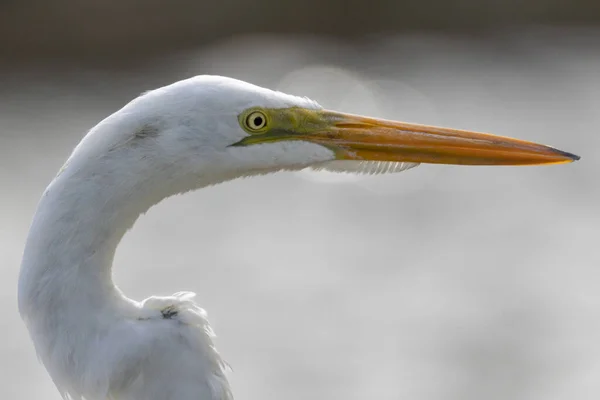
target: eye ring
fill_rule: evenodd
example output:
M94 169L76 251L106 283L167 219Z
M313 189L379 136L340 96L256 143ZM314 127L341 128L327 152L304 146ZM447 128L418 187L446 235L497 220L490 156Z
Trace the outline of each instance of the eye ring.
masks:
M264 130L267 125L267 117L263 112L259 111L254 111L247 115L245 120L245 124L248 129L254 132L258 132Z

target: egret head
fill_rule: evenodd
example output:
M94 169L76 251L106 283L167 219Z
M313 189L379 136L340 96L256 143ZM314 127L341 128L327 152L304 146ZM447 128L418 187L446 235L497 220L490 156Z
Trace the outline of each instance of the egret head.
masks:
M300 169L308 167L365 172L396 171L422 163L477 165L521 165L567 163L579 157L550 147L519 140L479 133L376 119L326 110L311 100L266 89L234 79L215 76L197 76L144 94L101 123L83 140L79 150L87 154L85 158L100 156L113 162L128 160L130 169L119 165L119 170L143 170L169 180L185 175L189 177L222 175L222 180L238 176L289 169Z

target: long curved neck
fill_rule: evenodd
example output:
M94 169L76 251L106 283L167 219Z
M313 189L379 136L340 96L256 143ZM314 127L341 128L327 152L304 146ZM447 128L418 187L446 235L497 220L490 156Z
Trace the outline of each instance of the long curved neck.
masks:
M141 214L166 197L177 192L179 188L153 185L149 182L129 179L124 174L137 172L116 170L116 166L89 163L77 168L68 166L49 186L42 197L32 224L24 253L19 286L19 305L21 313L28 318L50 311L55 315L62 312L71 312L72 307L98 310L107 307L121 307L128 302L112 282L112 264L117 246L123 236Z
M19 297L21 312L28 314L33 311L37 313L49 307L56 311L65 310L72 305L79 307L83 304L94 307L104 306L116 297L117 290L112 281L111 270L112 262L118 242L137 217L135 213L128 214L118 211L122 208L117 199L110 198L110 191L102 189L101 185L86 185L86 190L76 190L76 183L71 179L63 179L59 178L48 187L41 200L31 227L24 254L20 280Z
M140 157L126 158L121 154L110 159L106 156L92 157L77 151L64 169L45 191L35 214L25 248L19 281L19 309L35 346L38 355L62 393L94 393L88 398L105 398L113 377L102 375L114 373L111 362L120 359L113 354L106 360L113 360L96 368L95 361L106 361L97 354L98 349L116 350L113 334L130 333L131 321L150 317L159 318L160 313L124 296L114 284L112 278L112 264L116 249L122 237L141 214L166 197L183 191L199 188L208 184L206 178L176 173L168 168L149 168ZM212 351L206 353L207 363L216 363L215 371L220 372L218 355ZM118 376L115 381L122 382L123 376ZM119 327L128 327L121 332Z

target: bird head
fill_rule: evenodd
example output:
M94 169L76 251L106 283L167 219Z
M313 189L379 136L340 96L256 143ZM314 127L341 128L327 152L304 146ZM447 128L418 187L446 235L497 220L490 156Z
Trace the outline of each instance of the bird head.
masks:
M370 172L395 172L423 163L474 165L530 165L566 163L578 160L578 156L543 145L489 134L393 121L348 114L324 109L312 100L274 91L234 79L216 76L198 76L145 93L93 129L80 146L88 152L100 152L105 159L110 159L109 154L120 155L113 160L134 159L137 167L125 168L120 164L120 171L144 169L167 179L181 175L221 175L223 180L239 176L283 170L296 170L308 167L347 171Z

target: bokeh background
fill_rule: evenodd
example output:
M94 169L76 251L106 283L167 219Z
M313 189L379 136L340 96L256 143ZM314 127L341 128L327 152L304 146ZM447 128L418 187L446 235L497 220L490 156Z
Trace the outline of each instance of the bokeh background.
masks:
M16 280L28 225L42 191L87 129L143 91L198 74L226 75L318 100L325 107L382 117L496 133L546 143L583 156L577 164L532 168L424 166L392 176L360 177L306 172L281 174L232 182L162 202L140 220L118 249L115 268L116 282L134 299L184 290L196 291L218 334L217 346L233 368L231 382L237 399L440 399L586 400L600 397L600 189L598 184L600 140L600 2L590 0L317 1L234 0L200 1L3 0L0 7L0 295L5 307L0 323L0 399L60 399L39 363L16 310Z

